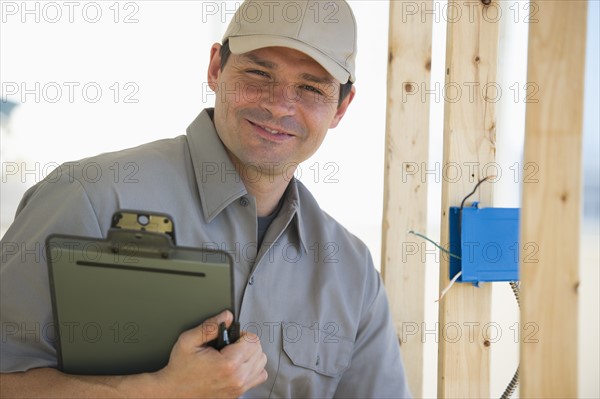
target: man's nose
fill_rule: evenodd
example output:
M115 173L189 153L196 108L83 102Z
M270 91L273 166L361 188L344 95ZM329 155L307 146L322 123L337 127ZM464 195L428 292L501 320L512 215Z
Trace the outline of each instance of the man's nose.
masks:
M297 91L295 85L289 84L276 83L269 86L269 92L262 96L261 106L270 112L273 117L280 117L293 115L295 114L298 101Z

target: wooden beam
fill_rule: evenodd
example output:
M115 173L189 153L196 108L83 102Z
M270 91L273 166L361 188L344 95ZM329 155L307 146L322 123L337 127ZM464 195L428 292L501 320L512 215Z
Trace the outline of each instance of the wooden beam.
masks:
M398 1L390 1L389 48L385 167L384 208L382 255L382 272L403 355L409 385L414 397L422 397L424 346L420 335L424 320L425 262L421 249L425 243L406 233L411 230L426 232L427 187L420 170L428 162L429 100L422 101L421 89L430 84L432 28L432 15L423 18L425 9L432 10L432 0L417 3Z
M581 166L583 95L585 56L587 1L550 1L537 1L537 22L529 26L528 81L532 90L527 105L521 231L521 259L520 270L522 283L521 316L521 397L577 397L578 335L578 276L582 170Z
M443 180L442 195L441 244L449 243L448 222L448 211L450 206L459 206L462 200L485 175L487 165L495 160L495 102L498 94L495 90L499 24L496 18L499 7L498 0L493 0L487 6L480 2L471 2L467 10L465 2L449 0L448 10L462 10L459 18L456 13L448 14L447 33L444 132L444 151L441 172ZM456 283L440 303L439 312L438 380L438 398L481 398L490 396L490 343L484 335L491 316L491 284L484 284L479 288L463 283ZM492 183L481 184L477 193L469 201L479 201L484 207L492 204ZM440 291L450 283L448 257L442 256L440 264Z

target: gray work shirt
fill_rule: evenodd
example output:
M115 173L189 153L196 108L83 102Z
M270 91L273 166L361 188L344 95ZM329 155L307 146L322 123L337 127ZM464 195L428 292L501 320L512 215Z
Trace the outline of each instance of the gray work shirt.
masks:
M1 302L2 339L0 355L2 372L21 371L39 367L57 367L55 340L52 333L52 312L44 247L47 235L55 233L105 238L114 212L122 208L172 215L178 245L227 250L234 258L235 308L242 328L258 335L267 358L268 381L246 393L245 397L405 397L409 395L398 344L383 285L366 246L323 211L303 184L292 178L279 213L267 231L261 247L257 248L257 218L255 198L248 194L239 174L235 170L214 128L210 109L202 112L187 130L187 135L160 141L63 165L25 193L14 222L2 239Z

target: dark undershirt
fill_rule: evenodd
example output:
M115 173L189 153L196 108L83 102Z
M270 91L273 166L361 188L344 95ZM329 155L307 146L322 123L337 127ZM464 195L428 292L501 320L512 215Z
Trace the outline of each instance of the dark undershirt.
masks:
M274 220L282 207L284 195L277 206L277 207L270 215L262 217L257 217L257 233L258 247L260 247L268 229L273 220Z

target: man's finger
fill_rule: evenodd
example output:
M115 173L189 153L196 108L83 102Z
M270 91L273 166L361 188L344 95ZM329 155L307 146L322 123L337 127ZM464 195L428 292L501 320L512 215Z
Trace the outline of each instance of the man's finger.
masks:
M200 325L181 334L180 341L184 348L195 348L203 345L212 340L216 339L218 335L219 325L224 322L227 328L233 323L233 314L228 310L226 310L206 320Z

